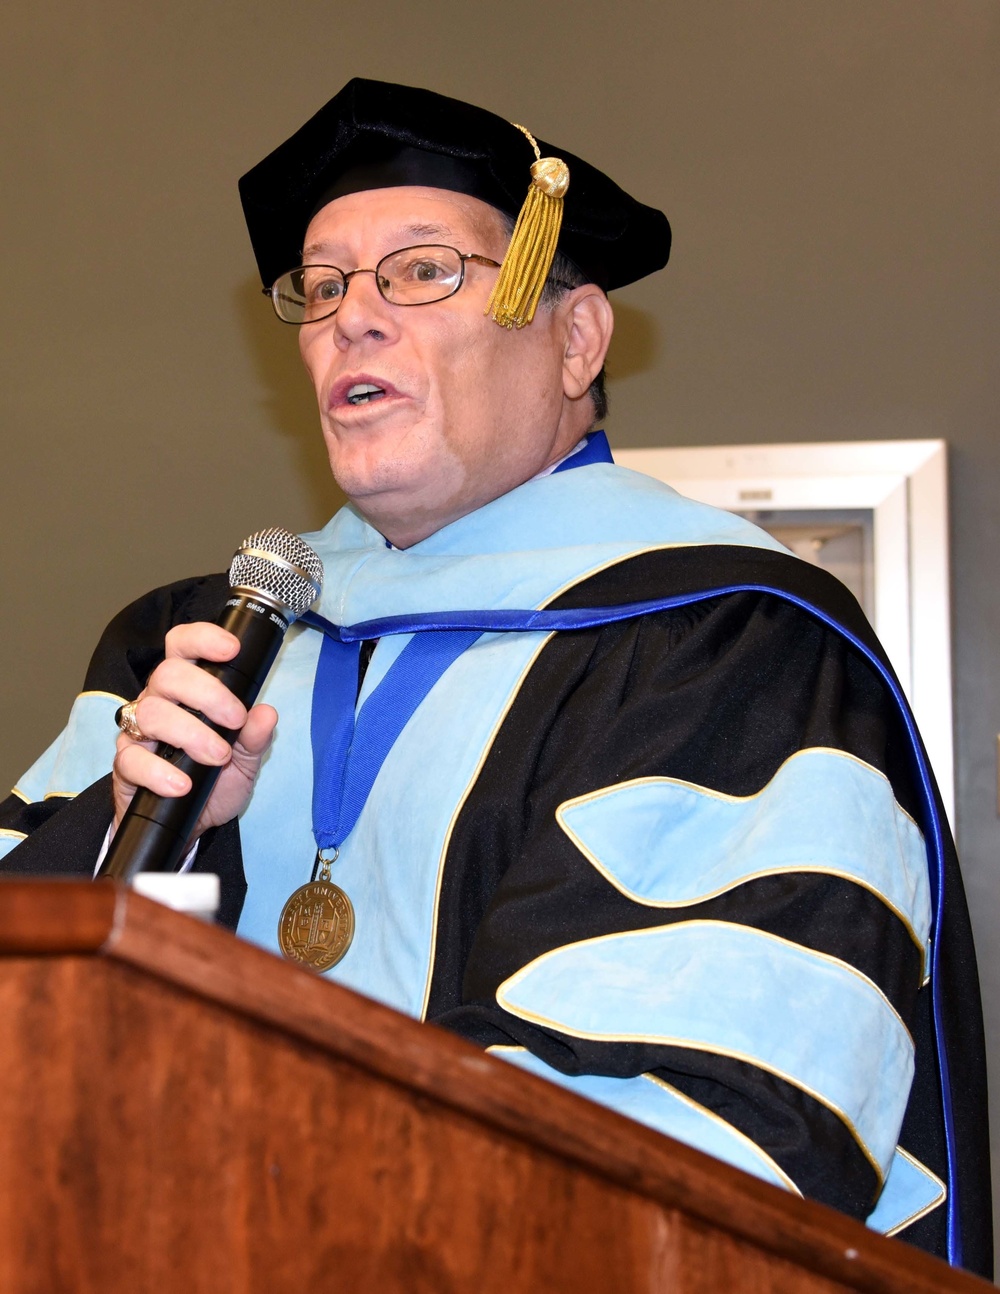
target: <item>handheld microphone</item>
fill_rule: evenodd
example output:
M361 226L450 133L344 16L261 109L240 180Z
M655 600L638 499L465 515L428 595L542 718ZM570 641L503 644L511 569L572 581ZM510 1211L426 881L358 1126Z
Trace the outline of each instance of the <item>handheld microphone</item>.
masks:
M215 622L241 640L238 654L228 662L198 661L200 667L222 681L248 709L253 705L289 626L320 595L324 573L320 558L301 538L281 528L271 528L251 535L236 552L229 570L230 595ZM180 797L161 797L144 788L137 790L111 842L97 876L129 881L139 871L175 872L183 859L191 834L223 767L202 765L167 743L158 743L155 753L191 776L192 790ZM238 734L197 715L232 746Z

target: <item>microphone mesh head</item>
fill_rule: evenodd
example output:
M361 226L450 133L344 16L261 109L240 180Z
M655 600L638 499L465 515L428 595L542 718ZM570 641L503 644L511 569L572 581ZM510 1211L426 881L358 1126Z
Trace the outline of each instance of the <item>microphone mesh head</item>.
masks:
M280 527L272 527L253 534L246 539L235 554L229 570L229 579L233 587L252 591L278 602L293 618L302 614L320 594L323 581L323 567L320 557L300 537Z

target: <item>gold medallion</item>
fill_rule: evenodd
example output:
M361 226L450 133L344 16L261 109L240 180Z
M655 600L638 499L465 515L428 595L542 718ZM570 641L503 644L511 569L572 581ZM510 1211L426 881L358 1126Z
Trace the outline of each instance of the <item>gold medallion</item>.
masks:
M337 885L322 877L296 889L284 905L279 921L278 936L282 954L291 961L307 965L318 972L323 972L335 965L344 957L353 939L355 924L354 911L350 899Z

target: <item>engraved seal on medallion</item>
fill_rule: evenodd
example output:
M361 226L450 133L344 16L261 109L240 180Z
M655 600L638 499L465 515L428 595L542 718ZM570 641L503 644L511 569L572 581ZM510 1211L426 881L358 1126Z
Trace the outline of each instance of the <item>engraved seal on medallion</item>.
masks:
M344 957L353 939L355 923L353 906L344 891L331 882L320 880L302 886L291 895L281 913L278 928L279 945L285 957L320 972L330 969Z

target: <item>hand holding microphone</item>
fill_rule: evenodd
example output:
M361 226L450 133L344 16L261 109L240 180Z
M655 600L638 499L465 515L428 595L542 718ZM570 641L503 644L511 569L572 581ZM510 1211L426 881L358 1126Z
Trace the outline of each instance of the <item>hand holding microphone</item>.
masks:
M215 624L203 623L178 626L167 635L165 660L154 670L138 701L135 716L146 742L120 737L113 778L118 826L99 874L128 880L138 871L170 871L178 868L191 841L207 828L230 820L245 806L278 717L270 706L251 708L289 626L319 595L323 576L321 560L299 537L278 528L252 535L237 551L230 569L231 593Z

